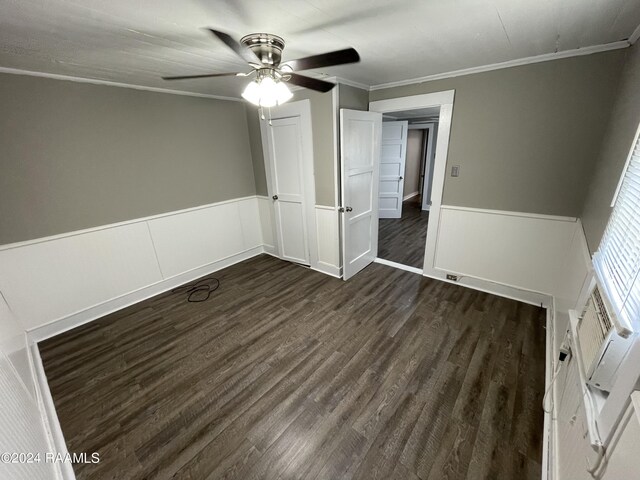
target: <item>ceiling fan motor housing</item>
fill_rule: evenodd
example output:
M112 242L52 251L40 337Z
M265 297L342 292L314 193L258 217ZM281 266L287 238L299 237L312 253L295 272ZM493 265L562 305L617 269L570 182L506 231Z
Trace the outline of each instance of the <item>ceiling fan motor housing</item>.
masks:
M284 40L280 37L272 34L262 33L253 33L242 38L241 43L253 51L260 61L265 65L269 65L275 68L277 68L281 62L282 54L285 44Z

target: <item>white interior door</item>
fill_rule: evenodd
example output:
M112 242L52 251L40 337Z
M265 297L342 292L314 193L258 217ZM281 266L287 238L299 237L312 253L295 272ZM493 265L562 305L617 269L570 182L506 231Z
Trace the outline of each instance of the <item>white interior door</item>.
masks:
M372 262L377 255L378 227L378 184L381 143L382 114L375 112L369 112L341 109L340 114L341 177L342 197L342 232L343 278L347 280Z
M301 121L299 116L284 118L277 118L272 120L272 125L267 127L267 143L269 151L272 199L274 203L275 222L279 256L283 259L303 264L310 265L310 260L306 208Z
M402 209L407 141L408 121L382 122L382 140L379 182L379 218L401 218Z

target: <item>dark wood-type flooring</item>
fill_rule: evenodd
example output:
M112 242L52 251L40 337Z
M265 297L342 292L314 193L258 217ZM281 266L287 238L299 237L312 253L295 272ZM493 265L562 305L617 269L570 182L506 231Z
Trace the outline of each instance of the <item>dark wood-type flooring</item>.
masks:
M541 408L544 376L544 312L540 308L376 264L346 282L264 255L215 273L222 285L206 303L187 303L184 295L165 293L48 340L39 345L60 421L70 452L100 452L101 463L74 466L78 479L363 479L407 480L428 479L540 479L541 472L543 413Z
M420 195L403 202L402 218L396 219L380 219L378 233L378 257L405 265L423 269L429 211L421 211Z

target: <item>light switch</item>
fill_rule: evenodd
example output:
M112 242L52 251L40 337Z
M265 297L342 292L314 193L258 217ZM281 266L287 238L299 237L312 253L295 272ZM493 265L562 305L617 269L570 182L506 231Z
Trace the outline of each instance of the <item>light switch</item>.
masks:
M455 165L451 167L451 176L454 177L459 177L460 175L460 167L459 165Z

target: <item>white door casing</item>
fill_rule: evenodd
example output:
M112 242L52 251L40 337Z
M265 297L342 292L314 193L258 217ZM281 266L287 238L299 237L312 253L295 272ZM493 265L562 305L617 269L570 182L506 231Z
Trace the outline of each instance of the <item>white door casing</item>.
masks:
M454 90L445 91L369 102L369 110L373 112L388 113L413 109L429 108L439 106L440 113L436 139L430 211L427 232L423 270L423 275L435 278L444 278L445 272L439 270L435 267L435 263L440 215L450 134L454 99Z
M341 212L342 233L343 275L345 281L373 262L377 255L378 225L378 200L379 170L382 130L382 117L381 113L340 109L341 182L343 211Z
M382 123L382 141L379 171L379 200L378 204L379 218L400 218L402 213L402 206L404 191L404 181L407 143L408 121L392 121Z
M280 258L302 264L314 266L317 262L317 245L315 229L315 192L310 104L309 100L297 101L272 109L270 126L268 121L261 121L261 130L263 141L268 192L273 206L276 236L276 250Z

